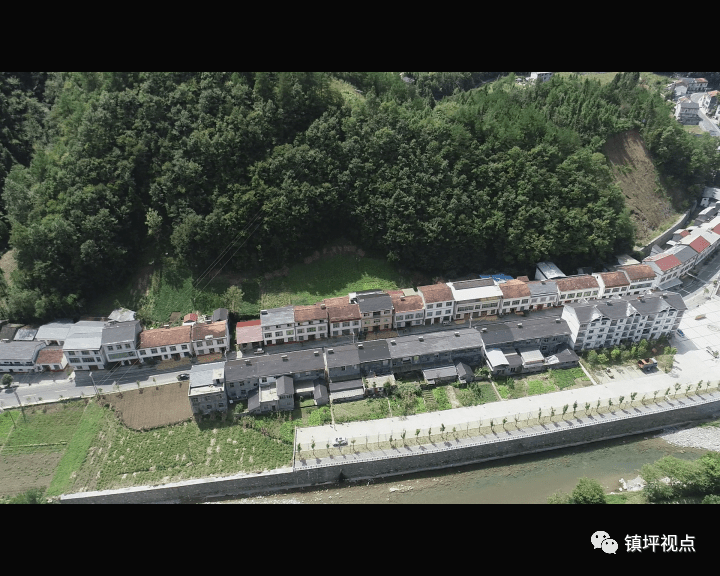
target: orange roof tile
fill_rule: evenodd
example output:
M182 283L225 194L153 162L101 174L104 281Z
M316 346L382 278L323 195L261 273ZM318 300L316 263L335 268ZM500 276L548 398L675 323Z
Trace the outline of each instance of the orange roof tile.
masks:
M146 348L190 343L191 339L191 330L192 326L188 325L179 327L144 330L140 333L140 348Z

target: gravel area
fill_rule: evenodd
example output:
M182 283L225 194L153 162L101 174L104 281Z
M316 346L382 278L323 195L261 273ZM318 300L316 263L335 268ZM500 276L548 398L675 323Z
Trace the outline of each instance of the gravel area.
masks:
M699 448L720 452L720 427L710 426L698 426L686 429L668 428L656 436L676 446Z

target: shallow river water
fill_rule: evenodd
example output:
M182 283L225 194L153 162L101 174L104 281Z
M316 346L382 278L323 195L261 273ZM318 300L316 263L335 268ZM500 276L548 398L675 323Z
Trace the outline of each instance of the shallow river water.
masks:
M675 446L651 435L643 434L619 439L594 443L585 446L555 450L533 455L515 457L492 462L430 472L405 475L372 482L348 483L280 494L224 501L224 503L428 503L448 504L469 503L546 503L548 497L557 491L570 492L582 476L596 479L609 491L618 491L620 478L627 480L637 477L643 464L650 463L669 455L690 460L698 458L709 450Z

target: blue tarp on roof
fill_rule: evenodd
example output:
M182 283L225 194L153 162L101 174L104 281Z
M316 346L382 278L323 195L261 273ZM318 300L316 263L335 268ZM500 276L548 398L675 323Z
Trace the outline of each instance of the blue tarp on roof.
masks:
M489 278L491 278L497 282L502 282L507 281L513 279L513 277L505 274L499 273L501 274L485 275L479 275L478 277L482 279Z

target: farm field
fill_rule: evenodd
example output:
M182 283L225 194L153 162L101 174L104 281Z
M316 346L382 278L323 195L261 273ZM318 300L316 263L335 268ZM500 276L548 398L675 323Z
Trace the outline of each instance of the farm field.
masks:
M115 412L120 421L133 430L150 429L178 423L191 419L193 415L188 399L189 381L179 382L180 383L146 388L121 393L104 395L103 399Z
M473 406L498 401L499 399L493 388L492 384L488 383L470 383L466 388L455 388L455 393L456 397L464 407L469 406Z

